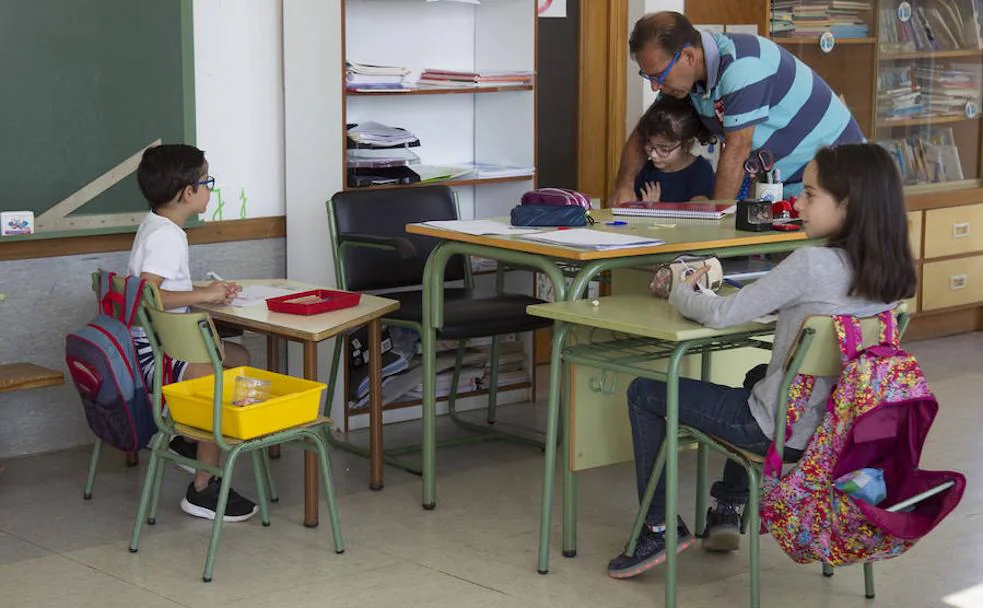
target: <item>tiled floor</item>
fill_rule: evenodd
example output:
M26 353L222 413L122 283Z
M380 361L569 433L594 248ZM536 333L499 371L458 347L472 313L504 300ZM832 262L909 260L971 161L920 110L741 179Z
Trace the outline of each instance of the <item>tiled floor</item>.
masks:
M635 494L630 463L581 474L579 554L573 560L559 556L559 527L554 528L552 569L546 577L535 573L542 454L536 450L503 444L484 444L439 451L438 509L426 513L419 506L419 478L388 468L384 492L368 491L366 460L336 450L332 456L347 552L334 555L326 515L319 530L302 528L300 454L289 450L274 467L283 500L273 506L273 526L263 529L258 520L225 526L213 583L199 581L211 524L184 516L177 506L189 477L169 469L156 527L146 529L138 555L126 549L144 472L125 468L118 454L105 455L92 501L80 499L88 452L76 450L8 462L0 480L0 605L21 608L74 606L159 608L180 606L331 607L453 606L486 607L637 607L662 605L663 579L659 568L634 580L614 581L605 575L606 560L621 549L634 511ZM905 556L876 566L878 599L865 601L860 567L844 568L832 580L821 577L818 566L796 566L766 537L763 543L763 605L801 608L851 606L971 608L983 606L983 421L978 390L983 381L983 333L911 345L924 367L942 407L927 447L923 465L958 468L967 474L970 484L960 508L931 535ZM739 606L747 604L746 553L710 555L695 547L681 557L679 604L686 607ZM503 408L503 416L541 419L543 405ZM419 427L411 424L386 428L390 440L414 440ZM253 495L252 473L246 465L238 474L236 488ZM683 480L694 476L693 454L682 455ZM684 513L692 513L690 483L685 485Z

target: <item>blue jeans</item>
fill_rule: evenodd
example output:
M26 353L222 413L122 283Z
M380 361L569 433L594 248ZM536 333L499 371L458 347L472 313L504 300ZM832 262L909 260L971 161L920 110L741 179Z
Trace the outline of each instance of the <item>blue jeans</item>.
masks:
M764 434L751 414L748 402L751 388L734 388L686 378L680 378L678 404L679 422L754 453L764 455L772 440ZM664 382L636 377L629 387L627 393L634 451L638 495L641 500L666 433L667 390ZM749 479L743 467L728 459L724 468L722 480L714 483L710 494L720 502L742 505L747 502ZM646 517L646 524L657 525L665 523L665 482L662 474ZM789 460L796 460L802 455L800 450L785 449L785 457Z

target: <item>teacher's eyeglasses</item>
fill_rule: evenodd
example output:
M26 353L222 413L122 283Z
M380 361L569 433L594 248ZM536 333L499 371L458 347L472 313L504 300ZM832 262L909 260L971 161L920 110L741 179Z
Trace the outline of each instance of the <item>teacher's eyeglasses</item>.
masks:
M679 59L685 46L675 52L666 68L660 72L655 74L649 74L639 69L639 75L644 79L650 82L654 82L659 85L664 85L667 78Z

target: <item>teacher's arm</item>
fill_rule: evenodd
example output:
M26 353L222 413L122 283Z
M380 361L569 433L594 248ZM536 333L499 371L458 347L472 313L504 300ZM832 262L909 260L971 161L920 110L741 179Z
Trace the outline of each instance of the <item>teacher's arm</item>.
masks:
M752 138L754 130L754 126L726 132L724 143L718 163L714 193L714 200L733 200L737 198L745 175L744 164L749 157L752 150Z
M634 186L636 177L643 167L646 161L641 139L636 128L630 135L623 148L614 188L614 190L609 197L607 206L612 207L623 202L637 200Z

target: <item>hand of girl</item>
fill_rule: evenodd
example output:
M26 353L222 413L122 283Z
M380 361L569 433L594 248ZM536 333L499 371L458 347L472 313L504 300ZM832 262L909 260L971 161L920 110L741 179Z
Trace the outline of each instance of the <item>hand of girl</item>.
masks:
M684 273L681 283L683 285L689 286L691 289L696 290L698 281L710 271L710 266L703 266L693 270L687 274Z
M660 202L661 190L659 182L648 182L643 187L641 200L651 202Z

